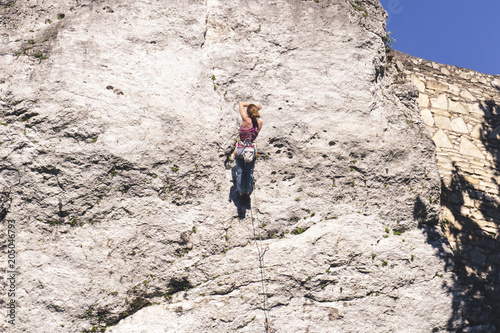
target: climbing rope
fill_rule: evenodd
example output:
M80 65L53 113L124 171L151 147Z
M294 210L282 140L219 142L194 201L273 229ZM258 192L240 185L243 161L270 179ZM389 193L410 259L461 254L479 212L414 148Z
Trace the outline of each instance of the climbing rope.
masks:
M271 328L269 318L269 311L267 288L266 284L265 271L264 256L268 249L267 245L264 249L263 247L262 240L262 228L258 216L258 209L255 209L256 213L256 218L254 223L253 209L256 205L255 185L255 181L253 178L254 197L254 201L250 208L250 215L254 236L254 241L257 247L259 263L261 279L262 290L263 300L263 310L265 318L265 325L264 323L266 333L272 333L276 331ZM255 221L258 226L258 236L257 234L257 230L255 226Z

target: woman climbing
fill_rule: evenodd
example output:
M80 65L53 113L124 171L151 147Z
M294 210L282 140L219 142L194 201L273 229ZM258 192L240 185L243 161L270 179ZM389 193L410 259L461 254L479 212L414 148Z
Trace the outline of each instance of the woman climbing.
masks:
M244 102L239 102L239 110L242 120L240 131L240 140L237 144L237 150L241 153L236 155L236 178L237 188L240 199L249 200L249 197L253 190L253 172L255 164L255 159L256 153L254 150L253 158L251 161L245 160L242 153L246 147L252 147L255 149L254 141L257 137L263 125L263 121L259 119L260 117L259 111L263 107L258 104L252 104Z

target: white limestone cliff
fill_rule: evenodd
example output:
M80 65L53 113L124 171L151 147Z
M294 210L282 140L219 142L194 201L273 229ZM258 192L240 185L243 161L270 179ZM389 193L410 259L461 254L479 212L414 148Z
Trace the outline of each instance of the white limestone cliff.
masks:
M465 297L450 269L451 252L436 223L438 219L440 187L433 144L417 109L417 89L411 85L395 85L385 66L385 13L378 1L282 1L153 1L24 1L16 0L1 8L0 89L0 176L3 188L4 230L7 221L16 221L18 266L16 330L30 332L68 332L97 331L118 332L255 332L264 330L262 286L250 209L243 220L237 217L229 156L239 126L238 100L261 102L264 127L258 139L259 157L256 166L256 188L251 210L265 250L265 269L271 327L279 332L423 332L451 330L483 324L464 321Z

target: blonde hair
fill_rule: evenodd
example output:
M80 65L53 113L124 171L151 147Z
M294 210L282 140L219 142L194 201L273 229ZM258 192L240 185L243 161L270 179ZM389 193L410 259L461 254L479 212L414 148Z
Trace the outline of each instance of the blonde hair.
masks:
M260 118L259 110L256 105L252 104L249 104L247 108L247 113L250 118L255 121L259 118Z

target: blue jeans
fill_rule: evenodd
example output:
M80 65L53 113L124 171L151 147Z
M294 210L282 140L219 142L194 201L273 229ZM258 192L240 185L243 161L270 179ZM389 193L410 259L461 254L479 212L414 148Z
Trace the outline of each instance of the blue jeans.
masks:
M253 173L255 164L255 160L249 163L245 163L243 159L238 159L237 157L236 162L236 177L237 189L240 194L247 194L245 193L251 194L253 190Z

